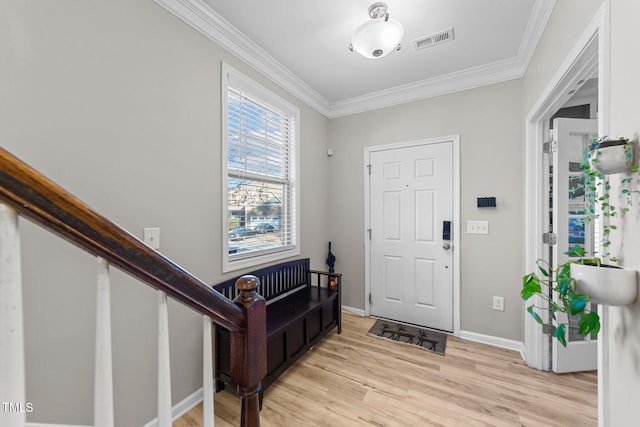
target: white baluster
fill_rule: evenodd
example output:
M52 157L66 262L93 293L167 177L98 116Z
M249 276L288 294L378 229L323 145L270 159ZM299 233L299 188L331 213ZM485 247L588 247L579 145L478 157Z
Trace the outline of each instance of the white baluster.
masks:
M34 409L31 403L26 402L24 352L24 337L21 274L20 245L17 213L7 206L0 204L0 406L0 416L3 426L10 427L23 427L26 422L26 411L30 412Z
M213 374L212 335L212 320L207 316L203 316L203 427L213 427L215 423L214 412L214 389Z
M111 335L110 285L109 272L109 263L104 259L98 256L97 289L95 369L94 398L94 422L96 427L114 427L113 401L112 364Z
M165 292L159 290L158 319L158 427L171 427L172 421L171 387L170 372L170 357L169 338L168 317L167 296Z

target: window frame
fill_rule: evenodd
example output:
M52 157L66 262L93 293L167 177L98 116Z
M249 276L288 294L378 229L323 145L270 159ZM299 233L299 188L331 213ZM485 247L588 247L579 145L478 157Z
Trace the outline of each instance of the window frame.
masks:
M229 65L223 62L222 66L221 91L221 143L222 150L221 161L222 201L221 205L222 217L222 272L228 272L251 267L292 257L300 254L300 192L299 184L300 164L300 113L299 109L271 91ZM287 217L295 223L290 228L292 239L291 244L281 249L266 250L256 251L253 255L249 252L240 257L229 255L229 242L228 217L229 207L228 202L229 196L228 192L229 172L228 166L229 146L228 133L229 114L228 110L229 86L246 94L253 100L262 104L270 109L275 110L293 120L293 139L289 147L288 171L292 212Z

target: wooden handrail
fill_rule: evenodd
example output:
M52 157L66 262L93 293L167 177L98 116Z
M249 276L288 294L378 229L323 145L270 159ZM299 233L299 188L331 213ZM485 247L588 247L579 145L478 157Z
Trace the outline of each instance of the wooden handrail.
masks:
M244 334L247 322L243 308L226 298L120 227L95 211L59 186L0 147L0 200L10 206L21 215L89 252L105 259L117 267L153 287L162 291L235 333Z

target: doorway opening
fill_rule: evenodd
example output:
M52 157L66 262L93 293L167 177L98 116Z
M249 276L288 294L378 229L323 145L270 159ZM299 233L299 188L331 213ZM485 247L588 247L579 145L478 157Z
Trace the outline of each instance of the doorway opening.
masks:
M566 105L577 90L584 86L587 82L594 83L593 78L597 76L597 134L608 135L609 123L608 98L609 94L609 3L605 2L588 26L564 62L527 116L525 124L526 128L525 223L525 271L535 271L535 260L549 257L549 247L543 241L543 234L548 231L548 193L545 195L545 157L543 153L544 143L549 141L550 120L556 112ZM542 370L548 370L552 357L549 340L537 323L523 310L525 322L525 359L528 366ZM599 420L602 422L607 405L604 400L606 395L604 378L607 365L605 359L608 349L606 338L602 333L597 342L598 391ZM600 307L599 311L602 323L606 325L606 310Z

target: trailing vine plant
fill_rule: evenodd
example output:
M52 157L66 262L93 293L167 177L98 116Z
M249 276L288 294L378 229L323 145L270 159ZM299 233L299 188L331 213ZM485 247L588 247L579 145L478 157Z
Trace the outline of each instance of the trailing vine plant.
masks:
M597 313L587 308L590 296L579 292L576 280L570 276L570 267L573 262L587 265L600 266L601 260L618 261L609 251L611 231L618 227L609 220L623 215L629 212L632 204L630 187L633 179L624 174L620 184L620 192L623 202L622 207L617 207L612 199L610 177L597 170L597 165L600 160L602 143L608 141L607 137L601 137L590 141L589 145L583 151L583 155L581 179L568 190L574 194L584 191L585 202L584 223L589 223L598 218L602 218L602 253L597 258L585 258L585 249L579 245L574 245L566 254L573 259L554 268L543 258L536 261L537 271L523 276L521 295L526 302L536 295L546 302L549 308L532 304L526 308L537 323L544 325L541 313L548 310L551 318L548 326L557 340L566 348L566 335L568 324L559 320L558 313L579 317L579 333L584 335L591 334L597 335L600 330L600 319ZM625 156L631 164L633 157L633 143L627 138L617 138L616 141L624 141ZM637 173L639 169L637 165L632 165L628 168L627 173ZM552 298L550 290L555 292L557 299Z
M611 231L618 227L609 220L623 215L629 212L632 203L630 186L633 178L627 176L621 179L620 192L623 202L623 207L617 207L612 199L610 178L599 171L597 165L602 154L600 148L602 143L607 141L608 136L590 140L589 146L583 149L583 159L581 163L582 172L581 179L577 185L571 188L570 192L574 193L579 190L584 190L586 204L585 215L581 221L588 223L599 217L603 218L602 231L602 240L601 244L603 252L601 256L603 260L617 261L617 257L611 256L609 249L611 242L610 237ZM624 141L624 149L626 158L631 160L633 156L633 143L627 138L622 137L615 140ZM634 164L629 167L628 173L638 173L638 166Z

